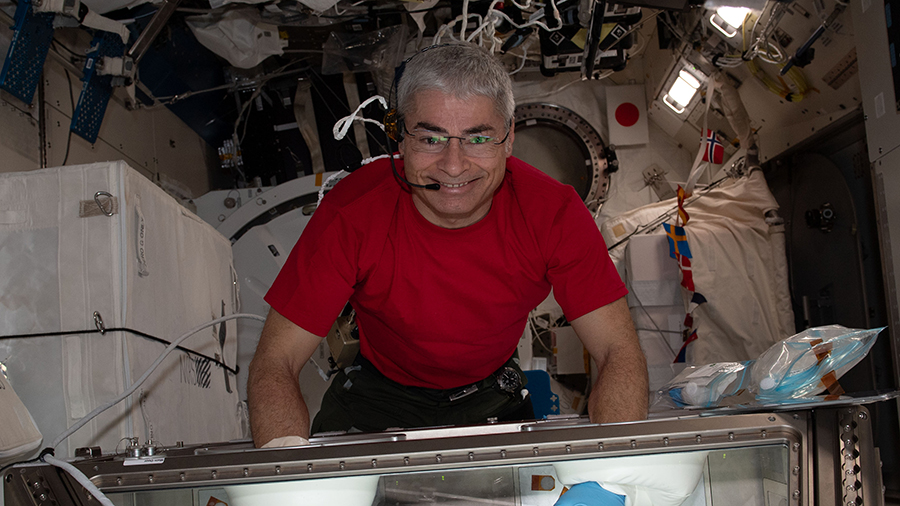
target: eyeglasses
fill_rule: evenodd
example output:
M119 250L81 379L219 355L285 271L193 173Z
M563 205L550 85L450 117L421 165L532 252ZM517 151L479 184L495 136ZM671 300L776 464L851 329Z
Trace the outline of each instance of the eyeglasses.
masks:
M474 157L491 157L496 154L500 146L504 144L509 137L510 129L501 140L497 141L495 137L477 134L466 136L450 136L442 133L416 129L412 133L404 128L406 135L411 138L409 142L412 150L419 152L433 154L441 153L449 143L451 139L458 139L463 155Z

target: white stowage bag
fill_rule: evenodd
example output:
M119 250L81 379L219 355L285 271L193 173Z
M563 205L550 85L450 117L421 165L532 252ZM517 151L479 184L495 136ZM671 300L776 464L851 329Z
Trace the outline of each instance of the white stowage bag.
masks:
M30 413L15 393L2 371L0 371L0 428L0 467L25 458L36 451L41 445L42 437Z
M679 506L693 493L702 476L708 453L703 451L582 460L562 461L553 464L560 482L570 487L579 483L596 482L606 490L626 497L624 506Z
M95 329L94 312L98 313L107 328L130 328L171 342L190 329L218 317L236 313L238 305L230 241L124 162L106 162L0 175L0 331L0 336ZM217 359L233 369L236 361L236 324L233 320L194 334L181 345L208 357L173 351L134 395L98 416L57 448L57 455L71 455L77 447L98 446L105 452L113 452L123 437L138 437L145 442L152 431L153 439L164 445L221 441L241 437L239 402L234 375L210 359ZM47 444L92 410L116 397L145 372L166 346L131 333L119 331L77 335L0 339L0 361L6 368L8 380L32 415ZM100 195L98 199L113 216L105 216L94 201L96 192L107 192L113 199Z
M783 224L766 222L766 213L778 208L761 171L755 170L745 177L723 185L690 202L686 209L691 218L684 228L692 255L691 268L696 291L708 301L695 309L693 318L698 338L686 347L686 364L747 361L758 356L773 344L794 333L794 321L787 279L787 265ZM602 224L601 231L608 246L619 245L610 249L610 255L634 294L643 296L640 303L630 297L632 315L641 328L649 329L663 345L657 327L669 336L680 337L669 332L683 321L690 302L690 294L683 290L681 312L667 300L649 301L647 294L671 293L671 281L681 281L677 269L652 267L633 262L646 256L655 263L665 259L675 265L676 260L668 257L668 245L660 217L672 211L666 222L675 223L676 200L672 199L639 208L609 219ZM637 236L631 234L658 222L658 227L647 227L647 233L660 236L653 247L663 249L660 255L626 253ZM676 348L668 358L661 351L659 366L664 358L671 364ZM649 239L641 242L640 247L648 247Z
M200 43L211 51L224 58L232 65L239 68L248 69L257 65L270 56L283 54L283 50L287 45L287 40L280 38L277 25L266 23L261 19L257 10L253 8L231 10L223 13L208 14L186 18L186 23Z

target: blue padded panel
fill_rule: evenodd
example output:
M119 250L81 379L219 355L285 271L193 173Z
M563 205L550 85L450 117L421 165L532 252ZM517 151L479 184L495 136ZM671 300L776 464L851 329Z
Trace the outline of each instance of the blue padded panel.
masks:
M97 48L87 55L84 70L83 84L71 123L70 130L91 143L96 142L100 127L110 98L112 94L111 75L97 75L95 63L104 56L113 57L122 57L125 52L125 47L119 35L110 32L98 31L91 43L91 48Z
M43 66L49 50L54 30L53 25L54 13L37 13L33 12L30 0L20 0L16 9L14 31L12 39L0 76L0 87L27 104L31 104L38 84L42 74Z

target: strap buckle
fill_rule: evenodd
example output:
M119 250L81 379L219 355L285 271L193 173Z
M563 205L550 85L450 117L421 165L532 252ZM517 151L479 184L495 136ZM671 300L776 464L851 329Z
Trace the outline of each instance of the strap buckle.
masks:
M478 384L473 384L449 396L449 399L451 402L468 396L478 391Z

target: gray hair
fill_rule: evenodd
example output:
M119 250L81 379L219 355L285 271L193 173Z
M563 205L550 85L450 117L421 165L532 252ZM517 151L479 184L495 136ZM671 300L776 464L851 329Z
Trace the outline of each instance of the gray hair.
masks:
M407 62L402 76L397 85L397 109L401 118L409 112L415 93L425 90L437 90L460 99L466 99L475 96L485 96L493 100L497 112L509 125L513 118L515 106L510 78L506 70L498 60L485 50L471 43L458 43L429 48L417 54Z

